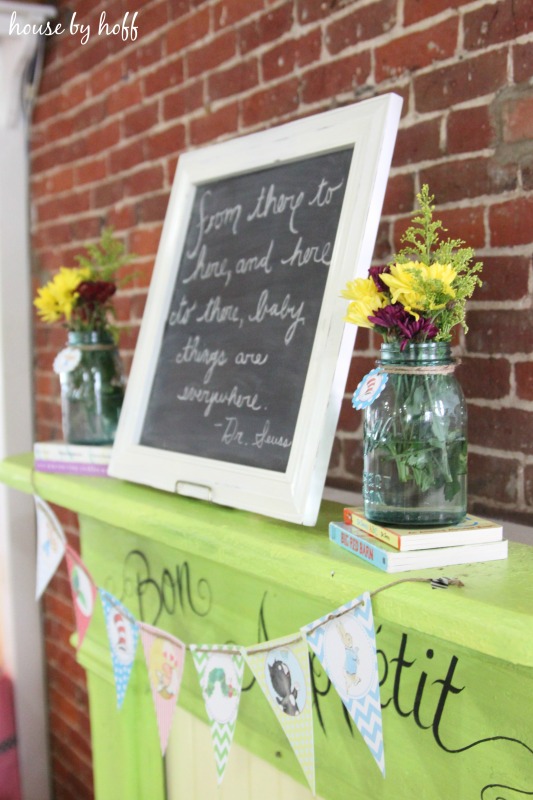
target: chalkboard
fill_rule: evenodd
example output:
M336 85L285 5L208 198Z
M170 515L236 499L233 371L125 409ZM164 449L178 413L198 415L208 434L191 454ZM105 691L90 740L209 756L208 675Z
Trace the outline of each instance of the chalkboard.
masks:
M401 108L401 98L387 95L186 153L179 159L110 465L110 475L234 507L312 525L316 521L355 338L355 327L344 325L345 303L339 294L348 280L368 274Z
M286 470L329 269L352 156L353 147L244 175L226 178L197 188L140 440L143 445L273 470Z

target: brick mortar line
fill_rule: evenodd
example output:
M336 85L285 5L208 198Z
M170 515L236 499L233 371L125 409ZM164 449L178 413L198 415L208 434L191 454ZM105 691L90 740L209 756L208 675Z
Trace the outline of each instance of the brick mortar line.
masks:
M456 201L452 201L445 203L437 203L435 210L436 215L449 211L459 209L477 208L481 204L484 209L489 209L496 205L502 205L519 200L533 200L533 190L525 190L519 188L512 190L502 191L498 194L482 194ZM382 221L409 219L413 212L411 211L390 215L382 215ZM402 168L401 172L395 168L393 176L391 169L391 177L406 172L412 174L419 171L411 167L410 171ZM476 248L476 253L484 253L488 256L488 248ZM513 245L508 248L514 251L517 245ZM494 202L490 203L490 198L498 198ZM526 243L524 247L528 246L531 247L531 243ZM495 248L490 248L491 254Z
M503 310L518 311L530 310L533 304L531 296L525 296L518 300L512 300L508 299L499 301L495 300L487 301L473 300L469 301L468 307L470 310L481 311ZM481 279L483 274L481 273Z
M460 357L463 359L470 359L481 362L502 361L508 363L512 367L518 365L531 363L530 354L523 352L489 354L491 353L482 353L472 352L461 349L460 352ZM511 391L507 394L512 395Z
M478 502L486 507L491 509L491 511L484 515L486 517L499 511L504 511L525 512L529 507L525 501L521 504L519 500L506 502L504 501L494 499L492 495L489 497L479 494L468 493L468 499L469 503ZM503 523L505 533L505 524L512 524L513 520L504 520Z
M468 403L472 406L472 410L477 409L489 409L499 411L503 409L508 410L516 410L528 413L533 413L533 400L529 401L513 397L508 394L503 397L493 400L477 397L468 399Z
M533 453L531 456L520 451L499 450L495 448L483 445L472 444L468 443L468 448L473 454L483 456L496 456L501 459L507 459L520 462L524 466L528 466L533 465Z
M494 160L497 148L483 148L478 150L456 153L447 153L437 157L424 159L406 164L396 165L391 169L391 176L407 174L412 174L414 167L417 171L437 166L441 166L455 162L459 162L475 160Z

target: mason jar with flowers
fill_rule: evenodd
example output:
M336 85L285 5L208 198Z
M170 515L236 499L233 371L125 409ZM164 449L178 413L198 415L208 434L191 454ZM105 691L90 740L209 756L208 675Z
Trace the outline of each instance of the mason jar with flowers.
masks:
M353 407L364 410L363 440L364 450L363 497L365 517L374 522L399 526L435 526L455 524L464 519L467 503L467 409L463 393L454 373L456 364L451 352L452 331L458 325L466 331L465 306L480 281L481 263L473 263L474 251L459 239L441 239L442 223L433 219L433 197L425 184L417 197L420 209L402 238L403 247L387 266L371 267L368 277L349 282L342 294L349 302L346 321L375 331L382 336L381 355L376 368L362 379L353 397Z
M104 228L99 243L87 245L85 254L77 256L78 267L61 267L52 280L38 290L34 304L40 319L47 323L60 323L67 329L67 345L54 359L54 370L60 379L63 436L68 443L87 445L107 445L113 443L123 400L125 383L118 348L118 331L111 321L115 316L113 301L117 288L117 271L133 258L126 255L123 243L114 237L113 228Z

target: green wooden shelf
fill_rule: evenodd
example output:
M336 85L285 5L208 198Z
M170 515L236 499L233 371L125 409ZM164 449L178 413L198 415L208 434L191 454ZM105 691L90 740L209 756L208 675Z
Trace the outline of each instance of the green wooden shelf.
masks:
M533 691L533 547L511 542L508 560L388 575L328 542L328 522L342 518L342 505L324 501L316 527L303 527L114 479L77 477L34 471L32 454L6 458L0 465L0 480L14 489L35 495L79 514L82 556L97 585L118 596L135 616L191 643L235 643L244 647L288 635L356 597L407 577L459 577L465 586L433 591L427 583L401 583L376 595L372 602L377 638L387 778L383 778L361 736L345 716L340 698L330 687L318 662L314 661L314 729L318 795L329 800L358 796L376 800L407 800L418 794L425 797L480 797L488 783L533 792L533 732L528 709ZM77 659L87 669L97 799L166 800L164 772L144 658L139 647L123 708L117 712L110 655L102 609L98 603ZM263 695L247 675L234 739L248 750L303 783L303 773ZM187 658L178 705L200 719L207 719L192 660Z
M33 469L33 455L25 454L0 461L0 481L15 489L40 496L48 501L104 523L124 529L155 543L172 547L191 555L244 571L252 577L265 578L283 587L289 584L324 601L324 613L364 591L371 591L408 575L460 577L465 588L436 591L423 584L403 584L376 596L374 603L375 613L382 619L497 657L503 654L516 665L533 666L533 639L531 635L533 619L533 547L510 542L508 560L389 575L342 551L328 540L328 521L342 519L342 505L330 502L323 502L317 524L313 529L174 495L144 486L109 478L90 478L38 472Z

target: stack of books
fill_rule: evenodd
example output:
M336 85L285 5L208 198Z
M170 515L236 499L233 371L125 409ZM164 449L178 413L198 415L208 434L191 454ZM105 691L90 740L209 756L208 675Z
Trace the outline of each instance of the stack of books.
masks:
M49 441L34 443L34 467L36 471L86 476L107 477L112 448L111 446L93 446L77 445L64 442Z
M331 522L329 526L329 537L331 541L378 568L390 573L452 565L506 559L508 554L508 541L503 539L503 528L500 524L469 514L458 524L443 527L413 529L386 527L366 520L362 508L344 508L344 522Z

